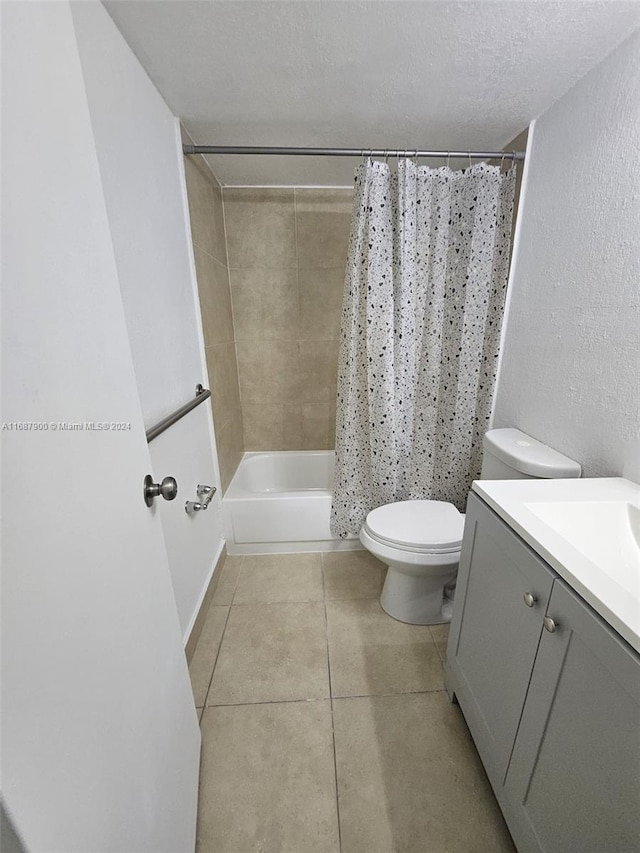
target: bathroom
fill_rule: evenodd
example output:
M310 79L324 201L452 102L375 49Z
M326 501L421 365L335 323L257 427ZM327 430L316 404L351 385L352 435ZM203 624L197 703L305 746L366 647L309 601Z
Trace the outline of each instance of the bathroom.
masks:
M468 642L460 603L471 594L475 553L465 544L451 624L412 624L386 614L379 603L388 569L354 534L334 537L329 522L342 310L357 169L450 169L457 175L487 165L505 181L517 151L508 283L489 428L518 430L580 465L581 477L522 481L517 489L578 488L639 479L638 111L639 9L637 2L492 3L60 2L3 4L3 294L2 849L35 851L370 851L633 850L639 843L625 832L578 842L556 820L528 841L534 811L514 812L497 725L515 708L507 664L483 674L480 642ZM189 145L357 149L355 157L187 153ZM469 519L506 522L500 508L516 493L484 479L469 498ZM540 616L536 644L564 637L563 619L538 609L544 593L530 588L516 622ZM542 538L542 508L534 521L512 511L509 535L535 551L531 530ZM482 622L486 645L512 622L500 605L508 577L492 588L499 617ZM625 824L620 797L600 797L593 824ZM575 791L595 782L577 750L570 757ZM606 623L619 648L634 646L625 625ZM563 578L550 544L535 558ZM594 665L588 675L601 696L613 688ZM142 499L145 474L159 484L150 506ZM592 737L595 757L599 741L616 756L616 739ZM560 798L569 817L577 802L569 789ZM604 772L613 792L626 775ZM637 720L627 730L629 749L637 742ZM149 430L168 419L172 424L148 440ZM598 612L582 586L571 587Z

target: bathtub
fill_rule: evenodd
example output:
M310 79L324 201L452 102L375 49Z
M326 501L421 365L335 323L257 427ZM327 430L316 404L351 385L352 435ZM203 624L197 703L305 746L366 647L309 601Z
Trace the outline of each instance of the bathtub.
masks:
M334 451L280 451L276 452L246 452L222 500L228 554L255 554L318 551L349 550L362 548L359 538L354 536L344 539L333 537L329 525L334 463Z

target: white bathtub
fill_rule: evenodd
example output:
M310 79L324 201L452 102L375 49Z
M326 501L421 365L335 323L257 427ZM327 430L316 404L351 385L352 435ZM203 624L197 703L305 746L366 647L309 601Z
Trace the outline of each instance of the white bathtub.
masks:
M228 554L249 554L344 550L363 548L358 538L340 539L332 536L329 525L334 463L334 451L281 451L277 452L249 452L245 454L223 498L223 509Z

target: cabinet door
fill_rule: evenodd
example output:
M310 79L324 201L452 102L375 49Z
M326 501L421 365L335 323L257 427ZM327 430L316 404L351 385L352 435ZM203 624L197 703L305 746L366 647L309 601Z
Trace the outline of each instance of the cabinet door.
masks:
M505 785L516 810L516 826L510 825L520 851L539 850L551 853L636 853L640 848L640 661L632 649L559 579L555 582L547 613L558 624L554 634L544 630Z
M472 493L468 503L455 606L448 647L447 687L456 695L494 789L503 782L520 718L542 629L543 617L555 575L504 522ZM525 605L524 596L527 592L536 599L531 607Z

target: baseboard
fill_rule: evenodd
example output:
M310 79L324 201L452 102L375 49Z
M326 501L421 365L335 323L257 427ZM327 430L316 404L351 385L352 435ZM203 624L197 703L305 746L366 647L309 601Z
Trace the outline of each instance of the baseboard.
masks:
M187 659L187 663L190 664L192 658L200 636L209 607L219 581L221 570L227 555L226 545L223 545L222 549L213 569L206 589L200 603L196 616L194 620L185 645L185 654Z

